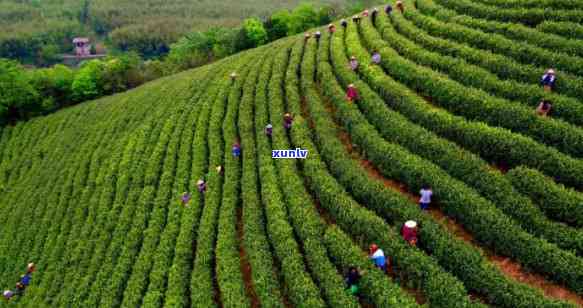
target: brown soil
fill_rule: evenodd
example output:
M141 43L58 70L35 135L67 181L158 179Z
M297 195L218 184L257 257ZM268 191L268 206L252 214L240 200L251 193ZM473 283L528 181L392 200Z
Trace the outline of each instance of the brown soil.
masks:
M393 181L383 178L379 171L367 160L363 159L355 149L356 145L352 143L350 135L337 124L339 123L333 122L337 129L337 135L348 152L354 159L358 160L363 167L374 177L380 180L382 180L385 185L394 188L400 185ZM419 305L424 305L427 301L425 297L421 291L402 285L399 286L413 297ZM332 115L333 115L336 111L333 105L328 102L324 97L321 97L323 103L326 110ZM361 300L359 300L361 307L374 307L374 306ZM395 282L396 275L393 271L389 271L388 274ZM325 212L318 207L321 215ZM309 118L309 114L306 113L306 118ZM363 251L365 255L368 252Z
M426 304L427 300L421 290L415 289L402 284L398 285L410 295L415 298L416 303L420 305ZM392 278L393 282L398 280L403 281L403 278L399 276L399 274L392 270L388 270L388 275Z
M460 225L455 222L452 218L446 216L440 211L436 209L430 209L429 212L435 220L439 222L449 230L452 234L470 244L481 251L483 255L509 278L528 285L536 289L540 289L547 297L569 301L576 304L580 307L583 307L583 298L562 286L551 282L541 275L523 270L521 265L506 257L498 256L488 249L477 246L472 235Z
M497 162L499 163L492 163L490 166L494 169L502 173L502 174L506 174L510 169L510 168L506 163L502 162Z
M583 297L579 296L575 293L557 284L550 282L540 275L535 273L531 273L522 269L520 264L512 262L509 258L491 255L488 255L488 259L500 269L506 275L512 277L513 279L539 289L548 297L569 301L580 307L583 307Z
M251 267L246 256L246 254L243 242L244 235L244 231L242 219L242 208L238 206L237 213L237 233L239 244L240 269L243 276L245 286L245 290L247 295L251 300L251 307L261 307L260 302L255 292L252 280Z
M335 225L336 223L335 219L326 212L321 206L319 200L315 199L312 199L312 203L318 212L321 218L325 221L327 225Z
M583 298L566 288L548 281L543 276L525 271L521 267L521 265L508 258L497 256L490 251L477 245L472 235L453 219L447 216L434 205L428 212L434 219L445 227L458 238L480 250L489 261L496 266L509 278L526 284L534 288L542 290L546 296L558 299L571 301L583 308ZM349 134L343 130L339 129L338 136L348 152L354 158L358 160L360 164L367 172L369 176L382 182L385 187L399 192L410 200L415 206L418 201L418 196L410 192L406 185L390 179L385 178L375 166L369 161L364 159L355 151ZM426 301L420 291L404 288L408 292L415 297L418 303ZM509 170L508 166L504 164L491 165L504 174ZM478 294L470 293L470 299L485 302L484 298ZM334 110L330 107L328 107L329 112ZM430 97L425 99L430 103Z

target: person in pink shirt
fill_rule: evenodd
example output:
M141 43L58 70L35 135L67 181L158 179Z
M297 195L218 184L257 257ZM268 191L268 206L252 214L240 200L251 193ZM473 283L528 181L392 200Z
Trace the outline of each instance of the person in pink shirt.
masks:
M541 116L546 117L550 111L552 106L550 102L547 100L545 100L543 99L538 106L536 110L536 113Z
M417 242L417 223L414 221L410 220L406 222L405 222L403 226L402 227L401 232L404 240L408 242L411 246L416 246Z
M358 92L354 84L350 84L348 87L346 95L346 99L350 102L352 102L358 100L359 98Z

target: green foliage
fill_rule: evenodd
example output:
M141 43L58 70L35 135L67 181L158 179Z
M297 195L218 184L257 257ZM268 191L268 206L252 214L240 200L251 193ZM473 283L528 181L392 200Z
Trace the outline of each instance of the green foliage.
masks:
M267 36L267 32L264 27L262 22L256 18L249 18L244 21L242 29L246 42L245 46L249 46L249 48L257 47L262 45L266 43L268 38Z
M536 30L464 18L454 23L450 12L417 0L420 6L448 23L421 14L407 0L405 14L379 15L375 26L366 18L330 34L321 27L322 38L305 40L302 34L143 85L136 89L63 110L46 117L0 127L0 281L16 281L28 261L38 263L31 286L14 303L23 307L251 307L328 307L376 306L381 307L574 307L504 273L491 258L507 257L524 271L533 271L579 295L583 293L580 216L583 163L573 154L580 150L572 134L579 129L556 118L578 123L579 77L561 71L557 92L550 94L557 112L543 122L532 118L531 96L543 95L538 87L541 65L521 64L511 52L499 55L451 41L447 29L468 40L505 37L510 42ZM137 53L85 62L77 71L61 66L28 71L13 61L0 60L0 100L4 119L26 118L68 105L75 101L123 91L182 66L182 60L204 63L234 53L247 40L247 30L211 27L184 40L174 54L176 67L170 68L171 60L142 62ZM84 1L81 17L111 29L120 29L127 18L120 9L93 15L94 4ZM447 224L434 214L419 210L414 194L427 182L435 191L433 210L448 216ZM295 13L283 13L279 23L254 21L251 29L267 40L287 26ZM370 243L378 243L390 260L390 276L376 269L365 252ZM342 276L351 265L364 270L358 298L348 293ZM30 18L41 11L26 11L31 5L0 3L0 16ZM409 246L398 232L401 225L412 218L420 225L418 246ZM272 160L272 149L308 149L307 160ZM556 56L567 50L566 41L553 36L542 50ZM344 97L347 84L357 86L361 98L349 105ZM44 15L77 19L80 11L43 10ZM243 156L234 159L229 149L240 137ZM289 111L295 116L291 129L284 129L281 115ZM369 63L372 47L381 51L381 65ZM184 190L194 193L187 207L178 200ZM319 24L334 11L314 9ZM356 73L347 65L352 54L361 61ZM203 177L208 191L199 195L194 184ZM490 164L499 163L514 168L505 175ZM450 225L462 227L472 238L461 238ZM415 26L432 28L444 37L436 38ZM465 31L461 23L492 31ZM273 123L273 136L264 134L265 124ZM513 119L528 123L507 129ZM525 48L545 34L533 34ZM53 0L33 4L41 10ZM224 176L216 172L215 166L224 165ZM478 0L473 3L494 3L499 0ZM409 289L424 301L420 306ZM218 16L221 12L209 10L208 16ZM556 139L565 135L565 145ZM562 0L542 0L558 4Z
M266 22L266 27L268 34L269 41L273 41L286 36L290 30L289 28L292 20L292 16L288 10L280 10L271 15L271 16Z
M546 7L542 7L530 8L526 7L514 8L501 8L495 5L487 5L476 2L465 0L448 1L440 0L436 0L436 2L448 7L461 11L474 17L496 20L506 22L519 22L529 26L534 26L546 20L566 21L582 23L583 19L583 11L576 9L559 9L555 8L550 10Z
M78 101L82 101L92 99L100 95L101 78L104 67L103 63L98 60L92 60L83 64L81 68L76 75L71 86L73 100Z
M303 3L298 6L292 11L291 16L290 22L288 26L288 35L296 34L317 26L319 21L319 17L318 13L313 5L308 3Z
M57 108L63 106L72 101L72 85L74 78L74 72L69 67L62 65L56 65L50 68L33 70L29 72L32 86L37 89L41 97L53 99ZM48 111L55 109L53 108L43 108Z
M543 32L559 35L569 39L579 39L579 40L583 39L583 27L580 23L564 22L545 21L537 25L536 29Z
M512 182L516 189L528 196L550 217L557 220L579 228L583 227L583 195L582 193L554 182L553 179L545 176L537 170L522 167L518 167L509 171L506 175Z
M402 56L395 50L387 47L383 41L378 39L379 35L369 31L363 34L368 35L367 42L370 48L379 50L382 57L382 65L392 77L418 91L422 94L432 98L433 103L455 114L461 115L471 120L481 121L488 124L507 128L514 132L520 133L575 157L583 157L583 142L583 129L555 119L548 120L536 115L532 109L529 110L479 89L465 87L449 78L441 72L432 70L428 67L416 63ZM461 77L472 78L472 74L464 73Z
M429 35L425 30L437 29L444 31L451 27L456 27L456 25L445 23L419 13L413 7L405 12L404 17L396 16L392 16L393 25L400 34L428 49L437 51L442 54L462 59L468 62L486 69L495 74L502 79L532 84L537 84L541 75L546 68L542 66L534 66L530 63L522 64L510 57L480 49L471 47L462 42L460 43L435 36ZM575 97L583 95L583 79L579 77L561 71L557 73L560 79L555 90L559 94ZM384 16L380 18L382 22L387 22ZM424 8L427 4L424 3L420 8ZM532 99L536 96L529 96Z
M24 68L15 61L0 58L0 122L6 118L11 112L19 112L21 117L26 113L36 111L39 94L35 88L31 84L30 79Z
M58 56L58 54L60 51L59 47L55 44L47 44L40 49L38 57L40 58L39 62L43 65L47 66L48 65L52 65L58 63L60 60Z

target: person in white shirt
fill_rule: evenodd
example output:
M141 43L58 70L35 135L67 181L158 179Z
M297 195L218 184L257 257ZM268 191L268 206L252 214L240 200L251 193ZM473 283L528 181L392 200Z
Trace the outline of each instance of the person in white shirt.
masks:
M9 301L14 296L14 292L10 290L6 290L3 292L3 296L5 300Z
M369 249L369 258L373 261L375 266L383 271L387 271L387 264L385 256L383 250L379 248L376 244L372 244Z
M420 189L420 194L421 196L419 201L420 209L423 210L427 210L431 202L431 198L433 194L433 193L429 185L423 185L421 191Z

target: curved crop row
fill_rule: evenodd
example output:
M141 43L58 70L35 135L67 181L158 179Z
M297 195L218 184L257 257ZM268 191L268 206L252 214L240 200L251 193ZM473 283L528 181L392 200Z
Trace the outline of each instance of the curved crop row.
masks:
M357 84L366 107L361 108L372 123L377 127L384 138L405 147L410 151L438 165L454 177L466 183L474 188L508 215L515 218L522 227L536 235L549 239L561 247L580 251L583 247L583 235L578 231L550 221L526 198L513 189L509 180L504 178L499 172L493 170L485 161L450 142L442 139L420 127L411 123L399 114L388 109L383 101L373 92L369 88L367 84L358 80L356 74L346 69L347 61L341 38L334 37L333 42L334 46L331 50L333 62L339 77L345 86L350 83ZM375 69L364 65L360 70L366 73ZM363 51L358 50L358 55Z
M67 265L64 260L69 252L69 247L74 238L78 236L78 231L82 224L86 207L90 200L95 187L99 170L105 171L110 169L100 165L104 163L115 171L119 163L122 149L128 139L119 137L120 132L124 132L128 123L139 121L140 117L145 115L135 111L125 110L124 114L131 115L114 125L108 121L104 121L98 124L102 132L106 133L100 141L94 139L95 144L88 142L85 149L89 155L86 159L78 159L81 165L74 167L78 169L69 199L76 200L76 206L70 205L69 213L63 215L65 222L60 223L61 227L57 237L51 240L51 235L47 235L47 242L44 248L44 255L33 258L46 262L47 267L43 272L42 281L39 287L39 291L29 295L26 299L35 300L45 298L50 298L52 302L56 302L56 297L65 281L62 273L66 271ZM120 156L116 156L104 162L104 155L113 149ZM110 177L108 187L113 187L116 181ZM111 140L120 139L120 142L111 144ZM57 221L53 221L53 225L59 225ZM93 132L92 128L86 130Z
M187 123L190 113L193 109L193 105L188 103L178 111L179 117L177 121L175 129L170 138L163 163L163 168L160 178L151 216L143 233L142 243L138 255L134 257L134 261L131 267L131 275L122 276L115 285L117 289L124 290L122 300L115 300L108 302L102 303L102 305L112 306L133 307L140 305L143 299L147 286L147 278L152 268L155 254L160 242L161 236L166 226L168 220L167 217L177 210L176 207L171 207L170 201L173 197L174 188L178 181L176 175L178 154L180 141L185 129L188 130Z
M367 40L382 56L381 66L393 77L426 95L432 97L433 102L469 119L483 121L494 126L501 126L529 136L546 144L555 147L561 151L579 157L583 156L583 129L558 121L549 121L538 116L531 110L527 110L523 107L512 104L506 100L494 97L484 91L472 88L467 88L458 83L447 78L447 76L415 63L402 57L395 51L387 47L381 38L377 40L378 34L370 31L362 34L377 36ZM349 34L358 31L351 25L348 29Z
M445 211L459 219L478 239L489 245L493 245L496 250L519 260L522 264L546 274L555 280L566 284L573 290L577 292L583 292L583 260L579 259L573 254L558 250L556 246L542 240L534 238L517 226L501 213L490 203L480 197L474 192L460 185L436 168L419 160L394 150L394 156L392 160L387 158L391 152L388 147L382 147L380 142L375 142L372 134L362 134L362 142L368 144L364 148L372 155L377 156L376 161L371 155L371 160L375 161L382 171L386 171L389 174L403 177L403 181L411 187L421 187L421 179L427 183L432 183L435 190L446 207ZM349 28L348 32L347 43L349 50L359 46L357 34ZM411 161L404 160L401 165L397 167L396 160L406 157ZM377 152L373 155L371 149L377 148ZM571 260L564 264L560 265L560 261ZM541 257L533 259L533 254ZM422 164L426 168L419 168ZM490 223L485 223L486 219Z
M191 175L190 191L193 191L193 197L190 201L189 206L184 209L180 225L180 229L176 243L173 260L169 272L167 285L172 287L166 289L164 307L181 307L190 302L190 289L191 275L194 262L195 245L200 226L202 225L201 217L203 208L202 199L197 193L195 186L196 181L204 175L207 169L208 163L208 126L212 105L220 89L218 87L218 80L214 80L215 83L211 85L206 94L201 100L198 105L201 110L197 124L192 147L192 151L194 158L192 162ZM226 68L220 68L216 74L218 79L226 74Z
M144 279L145 287L147 287L145 295L141 301L145 306L154 307L160 307L163 299L163 292L167 278L169 268L171 264L179 230L182 211L179 205L179 200L168 202L169 210L166 225L160 236L160 241L156 250L153 254L152 267L148 277ZM193 130L200 115L200 109L192 102L198 99L203 91L200 91L193 96L191 103L191 110L187 117L183 119L185 128L180 137L181 142L178 149L177 158L175 186L174 193L179 193L188 190L190 181L190 174L192 163L192 156L191 145L193 141L194 134ZM176 198L169 197L170 201Z
M483 4L468 0L457 0L453 1L443 0L435 0L443 5L476 17L501 21L517 22L525 24L529 26L534 26L546 20L567 21L583 23L583 10L573 9L554 9L550 10L545 8L500 8L496 6Z
M98 290L112 296L99 298L99 292L93 292L87 302L90 306L97 302L102 306L110 307L120 305L123 292L139 253L142 249L145 239L146 249L155 249L149 245L155 246L159 238L159 230L165 224L166 208L166 200L168 199L176 164L174 158L176 147L170 148L172 137L175 133L179 117L183 112L184 105L189 102L185 99L181 99L177 109L170 113L167 121L162 128L158 144L153 150L148 163L144 179L144 185L140 193L138 187L137 209L132 213L131 225L124 237L125 242L114 237L114 241L123 248L119 252L111 254L113 262L104 265L97 277L98 284L92 286L93 290ZM130 294L137 300L142 296ZM116 246L111 246L110 250L117 251ZM159 187L162 183L166 188ZM144 229L147 233L144 238ZM136 264L142 266L142 262ZM169 174L164 177L164 173Z
M504 55L492 53L491 51L474 48L469 46L463 42L452 41L436 36L429 35L426 31L429 31L435 34L434 29L439 29L440 33L444 33L444 38L448 28L457 26L454 24L450 25L430 17L420 14L414 7L410 7L403 15L406 19L397 17L393 18L393 24L396 30L404 36L427 49L433 50L442 54L448 55L462 59L470 63L483 67L503 79L511 79L520 82L538 85L542 73L547 68L543 67L535 67L531 63L525 64L520 63L515 60ZM556 85L556 93L577 98L583 95L583 79L579 77L560 71L556 73L560 81ZM420 8L430 7L429 3L425 3ZM432 5L430 11L435 12L436 8ZM382 15L380 19L387 19Z
M238 252L237 233L236 227L237 223L237 209L239 202L241 171L240 162L231 158L231 140L235 140L238 136L236 112L241 94L242 83L247 75L248 70L246 66L238 66L241 70L239 79L231 85L224 114L224 119L222 123L222 137L218 131L215 134L215 138L219 138L223 147L224 176L223 193L219 216L215 257L216 261L215 270L217 282L220 292L221 303L226 307L250 307L251 305L246 295L243 278L240 268L240 257ZM216 165L210 164L211 170ZM245 63L250 62L246 59Z
M243 242L251 268L251 274L255 292L262 306L273 307L283 307L280 285L274 272L275 266L267 235L265 229L265 218L262 212L263 201L259 189L259 181L256 160L257 155L253 135L254 129L251 117L252 106L254 98L254 87L258 73L258 63L262 63L263 57L253 63L256 70L251 72L243 87L242 97L238 112L238 126L241 139L242 176L241 180L242 200L242 214L244 235ZM247 108L244 115L243 107Z
M476 0L478 2L503 8L543 8L566 9L572 9L583 8L583 4L579 1L575 0Z
M169 204L168 200L172 197L172 189L174 185L176 168L176 157L178 149L179 140L184 128L184 117L189 114L184 110L179 110L179 116L173 118L177 123L173 131L170 135L166 150L164 154L163 168L159 177L159 181L155 198L153 200L153 209L148 220L146 225L138 231L136 237L140 238L141 243L137 245L132 258L128 258L125 270L116 270L112 277L114 279L110 284L110 289L115 291L108 294L117 295L109 297L110 300L102 300L102 306L112 307L121 305L125 307L133 307L141 303L146 286L146 279L152 267L153 256L160 239L160 235L165 227L167 210Z
M158 190L161 183L160 178L163 172L165 159L168 151L168 146L175 129L179 114L177 110L170 114L162 129L158 142L148 162L144 179L144 185L135 203L136 209L132 215L131 225L122 240L116 242L119 246L114 245L109 249L117 251L118 256L111 259L102 266L97 277L96 283L92 287L92 293L87 302L88 306L100 305L106 307L118 306L123 293L124 285L129 277L131 269L143 243L143 231L154 221L163 219L165 207L158 204L154 205L157 194L163 192ZM173 168L168 172L174 172L174 167L171 163L168 167ZM100 294L109 294L109 296L100 296ZM150 236L158 236L157 233Z
M458 240L454 240L448 232L425 214L421 214L417 206L399 194L386 189L383 184L369 180L362 176L354 176L358 173L358 168L347 163L339 164L340 157L336 157L334 166L345 166L336 171L338 178L349 186L357 198L367 201L367 205L380 215L393 221L398 225L409 219L415 219L423 226L421 230L422 246L447 269L459 277L470 288L476 292L485 294L490 301L498 305L510 307L530 307L548 303L539 292L505 278L500 271L487 263L477 250ZM328 96L339 112L338 117L347 121L351 127L357 124L351 114L357 112L357 108L346 106L342 97L339 93L340 88L328 64L321 60L319 64L320 81L323 85L324 94ZM383 113L386 108L382 107L382 102L371 99L374 95L360 82L351 79L359 88L361 95L358 105L367 113ZM396 113L391 113L392 118L382 125L394 126L396 136L401 135L405 138L411 127ZM351 78L338 70L339 79L349 79ZM420 133L419 130L412 129L411 133ZM335 53L336 47L330 50ZM400 136L394 139L403 140Z
M452 10L452 17L449 21L472 28L478 29L487 32L501 34L510 39L517 41L521 41L551 50L579 57L583 56L583 42L574 40L567 39L557 35L545 33L523 25L514 23L508 23L478 19L463 15L458 15ZM443 16L443 12L440 14Z
M417 25L433 35L448 38L461 43L468 44L475 47L506 55L524 64L532 64L546 68L551 67L555 68L559 70L571 73L577 76L581 76L583 71L583 59L576 57L551 51L525 43L510 40L499 34L492 34L470 28L454 23L447 23L446 28L434 26L431 20L413 20ZM447 21L449 14L439 14L443 7L431 0L415 0L418 9L423 13L438 19ZM407 0L408 5L412 6L413 1ZM542 70L538 75L542 75Z
M6 220L3 225L4 229L2 233L3 237L0 247L7 250L2 255L11 255L14 257L2 262L1 270L4 265L8 269L14 269L15 265L40 256L44 244L49 230L59 227L56 223L39 224L35 226L28 232L19 232L19 225L21 217L28 217L47 222L63 219L63 216L55 216L55 213L66 199L59 197L61 193L66 194L67 189L71 189L73 184L64 185L68 173L72 175L80 173L74 165L79 163L75 158L79 150L83 150L82 141L92 142L88 138L88 131L78 132L65 131L57 133L63 142L51 148L51 154L61 151L58 163L49 164L35 151L33 157L28 159L28 165L32 168L42 168L36 177L22 178L28 173L16 166L7 178L6 189L10 190L13 185L18 186L18 180L33 184L37 187L42 188L27 192L17 191L12 192L5 200L9 206L21 202L26 205L13 209L4 209ZM22 144L30 142L31 138L26 138L19 136L14 136ZM16 159L27 154L18 155L16 152L11 154ZM68 150L68 155L62 155L62 151ZM50 205L57 210L50 212ZM78 146L71 149L71 144ZM60 122L57 126L63 128ZM0 277L4 277L5 272Z
M219 79L218 94L213 102L209 120L208 139L209 164L205 171L206 175L201 177L207 184L206 192L202 194L196 191L192 192L203 201L204 206L196 240L196 248L190 289L191 305L198 307L218 307L217 296L214 281L214 272L216 261L215 247L217 236L217 228L222 196L223 178L213 167L222 165L224 145L220 132L223 119L226 99L229 92L229 86L230 82L226 76Z
M64 185L63 190L58 203L51 209L55 214L60 216L63 220L58 223L46 225L44 230L36 230L43 233L43 237L42 241L37 241L34 246L34 250L29 251L29 258L33 258L36 260L43 260L38 265L44 268L44 274L36 277L37 283L27 299L31 297L38 297L43 298L43 295L48 293L53 284L59 284L53 281L63 270L63 265L59 263L65 248L64 241L71 227L71 219L73 215L67 211L73 211L74 205L67 202L73 198L78 199L81 190L80 186L87 180L87 157L91 157L95 147L100 139L89 139L86 144L81 147L79 152L68 162L69 166L75 170L74 176L70 177L71 182ZM103 134L99 137L104 138L113 131L102 130ZM55 222L60 220L55 216ZM30 256L33 252L35 256ZM42 250L43 254L39 254Z
M448 77L466 86L480 89L512 101L505 104L524 105L529 106L528 110L534 118L534 111L540 102L541 98L551 99L553 104L553 118L560 118L575 125L583 125L583 105L578 100L559 95L546 93L540 86L521 83L508 80L501 80L495 75L480 67L474 66L461 59L448 56L443 56L437 53L429 51L402 37L398 34L390 23L386 22L386 18L383 16L377 19L378 29L386 43L378 42L378 35L374 35L375 47L388 46L392 47L404 57L421 65L425 65L443 73L447 73ZM370 22L365 22L363 27L366 34L371 33ZM391 17L395 22L403 19L400 15L396 14Z
M547 177L535 170L523 167L518 167L509 171L506 175L512 182L516 189L528 196L550 217L557 220L579 228L583 227L583 195L582 193L555 183L552 179Z
M150 125L145 125L137 131L133 141L133 145L124 150L123 158L116 176L115 170L107 170L110 172L115 172L104 176L97 180L97 186L104 180L109 181L118 177L118 181L107 186L100 192L92 196L87 215L86 221L80 232L76 235L76 239L71 248L71 253L68 259L68 263L72 266L73 270L69 270L65 277L65 281L79 280L83 280L85 272L82 270L89 266L90 255L92 254L93 250L91 238L98 235L99 230L103 228L104 220L109 221L115 221L116 214L110 213L110 208L117 213L120 208L121 204L126 202L130 186L141 181L136 179L140 173L132 166L134 161L139 162L142 157L142 153L151 151L145 149L149 133ZM67 305L78 292L72 286L67 288L59 294L59 300L60 305ZM152 116L156 122L162 114L154 113ZM151 93L147 93L150 99L157 100L158 98ZM147 155L142 159L147 159ZM113 203L113 207L109 205ZM97 221L101 221L99 225Z
M48 273L51 275L41 283L41 287L41 291L38 295L38 297L43 298L47 296L46 292L59 292L62 279L62 269L58 272L53 272L49 269L44 273ZM56 244L61 247L63 247L56 250L60 255L49 260L49 256L37 257L42 262L45 262L50 261L50 267L54 266L56 267L63 266L62 260L65 253L65 249L69 246L65 244L66 236L66 231L61 230L61 233ZM116 133L118 134L125 131L123 128L129 126L129 122L134 124L142 118L139 112L132 112L129 110L125 110L125 113L133 117L136 116L131 122L130 118L122 119L120 126L111 128L112 132L118 130ZM40 245L36 245L39 251L44 248L45 253L49 253L52 245L55 245L54 240L50 239L50 234L47 238L46 244L43 244L43 241L39 241ZM78 204L78 206L84 206L87 204L83 201L86 201L87 193ZM57 217L51 221L53 226L59 226L59 221ZM109 140L105 141L103 146L104 148L109 141L110 144L114 135L109 135ZM109 121L98 120L94 122L99 125L105 124ZM37 281L40 282L44 277L41 275L37 275ZM71 219L72 214L68 215L61 215L67 219ZM61 196L61 202L67 199L67 196ZM42 288L44 285L50 286L51 291L46 288ZM69 197L73 200L79 200L79 197ZM84 169L83 167L78 174L82 174ZM163 106L160 110L164 110L167 106ZM88 126L92 123L83 123ZM93 131L89 128L84 128L89 131ZM61 225L67 226L66 222ZM112 127L114 123L109 123ZM94 157L94 159L99 160L99 158ZM52 293L50 298L53 298ZM81 140L85 138L78 138ZM87 190L83 193L89 192ZM39 265L43 267L42 263ZM119 137L117 138L124 139Z
M542 32L554 34L562 36L566 38L572 39L583 40L583 25L578 23L568 22L561 22L545 21L537 25L536 29Z
M456 178L473 186L492 202L496 204L508 215L515 218L521 226L535 235L543 237L565 249L574 250L579 254L583 254L583 233L560 224L551 222L528 200L512 189L511 183L500 174L494 171L483 161L466 153L461 153L460 149L453 148L446 150L448 146L437 140L429 142L435 136L427 136L420 138L421 132L414 133L415 129L411 128L407 130L411 135L400 138L403 142L411 144L407 147L419 155L433 161ZM376 111L370 113L377 117L376 126L383 130L388 129L387 125L382 124L395 117L388 115L383 118L379 118L380 114ZM400 130L392 130L381 133L388 138L401 135ZM367 20L362 22L362 33L370 33L372 28ZM336 58L343 63L335 66L340 69L347 66L346 56L342 55ZM389 36L386 40L398 45L399 37ZM376 40L376 36L365 35L365 41ZM344 50L343 46L339 45L335 50ZM351 75L345 68L343 75ZM462 157L457 160L452 160L451 157ZM435 149L441 149L443 153L438 153ZM333 52L333 54L340 54L340 52ZM426 141L427 145L420 145ZM369 87L365 83L363 87ZM405 47L404 49L414 49Z
M253 115L253 106L242 105L241 114L241 120L246 125L241 127L242 131L249 126L248 136L255 139L256 149L257 165L260 181L262 201L266 220L266 230L274 251L280 261L281 271L287 286L289 299L297 306L318 307L325 307L324 302L320 296L320 292L307 271L299 248L300 244L295 239L294 232L289 222L283 194L279 186L268 142L268 137L263 134L263 123L256 124ZM256 85L260 86L263 84L254 82L249 85L255 87L255 96L258 92L266 90L257 89ZM266 69L272 65L273 57L265 61ZM259 98L255 97L255 102L258 103ZM244 140L246 135L241 133ZM250 87L246 89L252 91Z
M411 121L421 125L441 136L451 140L490 161L499 162L504 162L511 166L526 165L539 169L563 182L575 187L583 187L581 181L583 177L583 164L579 161L563 154L553 149L535 142L531 139L508 131L508 130L487 126L481 123L469 122L461 117L455 116L436 108L432 108L424 100L402 85L396 82L381 71L374 69L368 70L362 70L363 77L381 96L389 102L390 106L405 116ZM360 58L369 58L368 53L361 48L361 52L354 48L352 52Z
M370 211L362 207L351 198L333 176L328 173L327 168L340 168L341 160L333 159L334 163L327 166L321 159L317 149L310 139L306 121L300 116L296 116L292 133L293 145L308 149L310 159L302 160L305 176L309 178L309 184L321 204L333 217L339 226L356 238L364 238L371 242L375 242L384 249L394 265L401 274L417 288L422 290L431 305L438 307L467 306L471 305L463 284L451 275L443 271L436 262L419 251L406 244L399 236L396 230L388 225L381 219ZM292 50L292 60L286 76L286 97L288 97L289 110L296 115L301 115L300 99L298 88L298 76L293 63L299 64L301 53L298 43ZM304 57L305 62L302 66L302 81L307 82L314 73L315 59ZM315 100L319 98L313 89L306 89L303 84L302 91L309 107L315 106ZM345 155L344 150L339 151L340 147L319 147L323 155ZM344 175L355 178L363 173L347 173ZM339 141L328 136L320 140L339 142ZM408 298L401 295L396 297L407 304ZM333 127L319 125L314 128L323 127L329 129ZM311 112L311 117L316 116Z
M304 186L303 180L298 173L295 162L290 160L277 160L275 164L280 185L286 201L288 214L297 236L301 241L306 261L314 280L320 288L321 293L328 304L334 307L357 307L358 303L355 298L347 294L344 287L344 281L328 258L326 249L322 242L325 227L314 206L314 202ZM282 87L289 53L287 48L283 48L276 53L272 63L264 66L264 71L260 74L256 96L255 116L256 134L262 154L270 153L272 149L287 149L291 148L282 125L278 125L283 113L283 91ZM265 123L276 123L273 128L272 142L273 148L269 146L268 142L262 137ZM271 79L267 78L271 74Z

